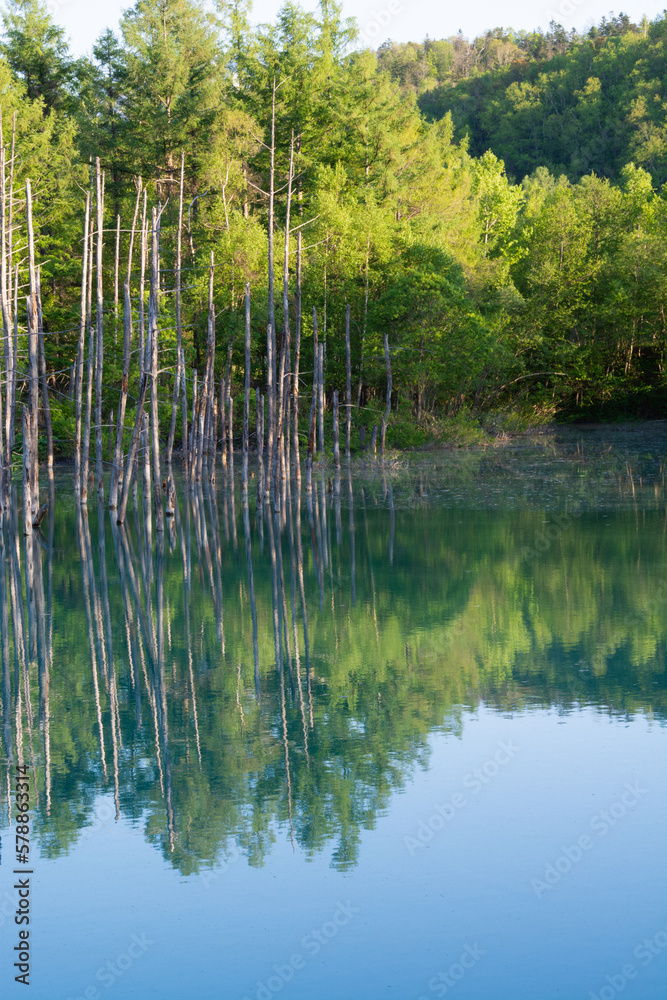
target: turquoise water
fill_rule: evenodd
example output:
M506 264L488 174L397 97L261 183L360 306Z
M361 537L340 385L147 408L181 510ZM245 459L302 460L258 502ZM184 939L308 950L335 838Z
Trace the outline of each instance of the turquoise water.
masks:
M0 606L3 735L0 759L0 961L3 997L27 995L14 979L16 818L7 810L17 765L30 773L30 996L35 1000L153 998L417 1000L445 995L470 1000L659 999L667 993L665 733L667 620L667 532L664 430L645 433L572 432L493 452L412 456L381 466L361 463L338 482L330 469L316 475L313 497L291 495L282 515L258 515L252 490L248 509L220 474L215 490L180 499L178 515L160 538L139 501L121 532L103 508L77 513L66 469L55 478L55 518L27 541L7 518L2 533Z

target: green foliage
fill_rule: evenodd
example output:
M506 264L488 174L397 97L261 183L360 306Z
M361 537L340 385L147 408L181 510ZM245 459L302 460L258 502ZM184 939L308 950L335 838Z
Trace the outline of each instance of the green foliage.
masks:
M205 348L210 257L214 253L218 351L215 373L229 372L236 393L243 380L243 296L248 281L252 297L252 386L265 384L271 119L275 83L274 272L277 330L283 326L281 285L290 144L295 139L288 301L294 330L297 226L302 234L302 392L312 372L312 311L315 306L326 351L326 394L345 389L345 307L350 304L353 398L363 406L384 406L386 383L382 338L388 332L394 379L393 410L417 420L416 437L433 432L442 416L514 403L525 413L658 412L665 397L665 229L662 101L657 100L666 20L659 18L639 31L621 15L581 37L554 24L546 34L494 30L471 42L461 37L351 52L356 27L342 18L340 4L323 1L314 14L286 1L273 24L251 28L246 0L217 4L215 15L199 0L140 0L123 15L118 35L108 28L99 38L90 60L72 61L60 31L38 0L13 0L6 12L0 87L7 159L13 111L17 111L13 225L22 228L24 179L33 182L38 256L42 266L47 363L55 399L68 391L77 338L83 199L90 160L99 154L105 174L105 417L117 404L121 365L123 276L129 266L136 352L139 308L139 234L128 262L129 231L140 174L149 205L162 203L161 407L168 415L175 346L174 270L181 151L185 153L182 315L187 368L201 373ZM120 312L114 311L114 237L120 216ZM27 273L21 256L19 312ZM138 373L130 374L130 417ZM25 349L20 319L19 354Z
M457 71L454 66L420 95L420 106L429 117L437 119L451 112L458 135L468 135L472 154L479 157L489 148L506 163L509 175L518 179L544 165L554 174L565 173L573 182L589 172L619 180L623 167L631 162L646 167L658 187L667 181L667 133L665 129L662 83L665 73L664 43L667 22L663 14L640 28L621 15L580 36L553 24L547 35L504 32L502 38L494 38L492 33L465 45L469 61ZM496 57L504 46L504 57Z
M72 107L71 89L76 71L75 65L69 54L64 30L54 22L43 0L6 0L6 6L2 13L5 39L0 45L0 52L17 78L24 84L27 97L32 101L42 100L46 109L61 109L66 106Z

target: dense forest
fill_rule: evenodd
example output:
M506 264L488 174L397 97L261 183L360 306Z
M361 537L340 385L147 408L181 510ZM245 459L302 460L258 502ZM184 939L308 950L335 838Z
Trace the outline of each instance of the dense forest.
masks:
M667 17L634 25L622 14L580 36L552 23L547 33L494 30L470 42L460 35L446 40L384 45L377 51L355 49L356 24L342 19L340 4L322 0L316 15L286 1L273 24L253 28L249 1L218 2L214 13L197 0L140 0L95 43L91 58L75 59L42 0L6 0L0 49L0 99L8 199L8 282L19 268L3 321L17 320L19 394L28 338L23 296L29 280L25 244L25 180L31 178L37 260L41 268L44 339L56 453L72 454L74 369L80 325L81 259L86 191L95 187L95 157L104 170L104 420L117 406L122 373L123 309L118 272L130 274L133 338L142 324L145 254L130 234L140 184L161 213L159 289L161 428L167 430L177 358L174 282L181 160L184 155L182 327L188 390L205 367L210 259L215 259L213 291L217 330L215 375L240 389L244 378L244 291L249 282L252 305L252 385L263 389L267 375L266 338L274 282L288 290L276 295L274 328L280 337L286 308L293 315L298 268L303 329L301 372L307 388L314 369L312 311L316 307L325 351L325 398L346 387L345 313L350 304L354 427L369 426L385 405L386 369L383 341L387 333L394 381L388 444L417 444L441 433L444 418L521 419L662 416L667 402L665 308L667 289L667 208L661 187L667 179L665 108ZM130 410L138 372L130 375ZM274 238L269 267L269 220Z

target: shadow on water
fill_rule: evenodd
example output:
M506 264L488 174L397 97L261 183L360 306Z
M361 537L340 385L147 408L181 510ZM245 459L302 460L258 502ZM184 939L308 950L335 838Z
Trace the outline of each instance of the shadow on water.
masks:
M260 867L282 830L307 855L330 849L333 867L344 870L356 864L361 831L369 828L418 767L427 766L432 731L460 732L465 714L483 704L500 712L578 711L584 706L619 717L642 713L664 723L667 602L664 466L658 455L612 463L567 447L546 459L542 451L451 460L445 474L428 459L379 467L368 463L332 476L314 471L312 492L291 483L280 512L235 493L232 469L201 489L181 491L165 533L152 533L150 504L120 528L104 509L61 508L46 530L25 538L14 513L4 520L0 534L0 595L3 782L0 809L7 819L9 778L13 763L31 762L36 774L36 832L44 855L65 854L92 820L95 800L103 790L113 794L116 815L144 825L145 835L184 875L214 864L232 847Z

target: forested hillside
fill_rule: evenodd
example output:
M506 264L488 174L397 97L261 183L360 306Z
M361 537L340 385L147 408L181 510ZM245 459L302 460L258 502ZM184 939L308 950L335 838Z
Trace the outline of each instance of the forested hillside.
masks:
M252 29L248 0L218 3L215 15L196 0L140 0L97 40L91 58L74 59L42 0L5 0L0 69L8 255L2 278L9 288L5 325L17 318L19 361L25 347L25 179L32 181L48 372L57 450L69 454L74 431L71 395L79 329L84 201L97 155L104 171L104 415L116 408L121 377L124 273L129 267L134 338L143 317L140 236L127 263L139 177L152 205L162 207L160 254L160 384L169 408L176 360L174 275L181 157L184 153L183 332L187 370L203 371L206 345L209 260L214 253L214 297L218 328L215 370L240 386L243 379L243 295L246 281L252 296L252 385L265 385L269 283L281 289L286 244L289 248L287 303L294 318L298 233L301 237L304 391L313 373L312 309L316 307L326 350L326 396L345 386L345 309L350 304L353 394L356 407L385 408L384 332L388 333L393 373L393 414L387 442L415 443L436 432L440 418L465 411L476 417L508 406L529 414L607 418L664 415L667 272L665 61L666 18L634 27L622 16L579 38L554 25L546 35L495 31L472 43L460 38L355 52L356 27L341 17L340 4L322 0L315 16L286 1L275 23ZM275 103L275 204L273 269L268 266L272 108ZM289 240L285 228L292 144L294 177ZM283 296L276 292L275 329L283 329ZM354 424L373 423L357 409Z
M665 81L667 77L667 26L664 17L635 26L624 14L605 20L582 36L553 23L545 34L496 29L470 42L460 37L414 45L385 45L379 52L380 64L404 90L416 93L419 106L428 118L436 121L451 112L456 138L469 137L469 153L479 157L489 148L504 161L508 173L515 182L542 166L575 182L589 172L620 182L623 168L631 162L648 170L657 189L667 180L667 131L665 127Z

